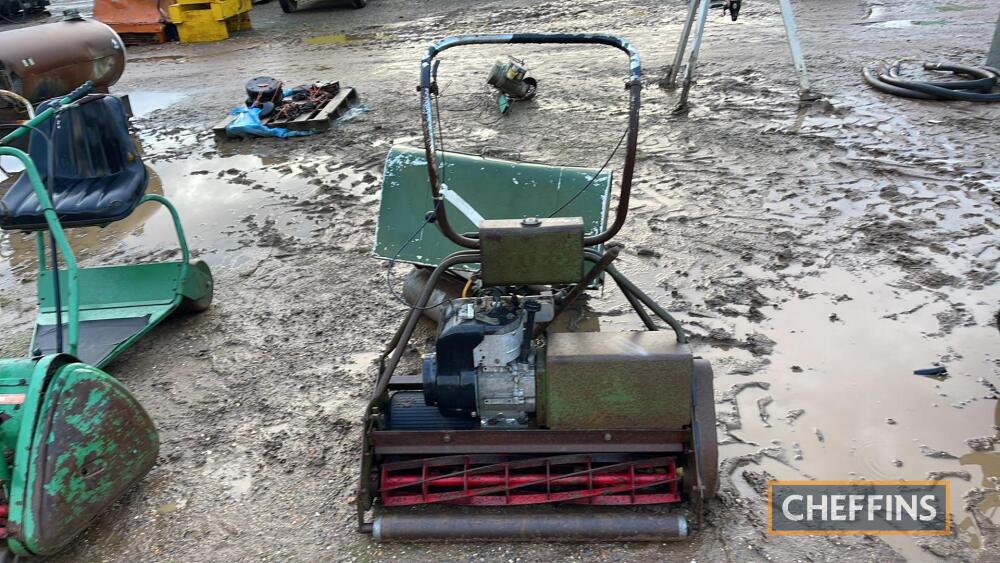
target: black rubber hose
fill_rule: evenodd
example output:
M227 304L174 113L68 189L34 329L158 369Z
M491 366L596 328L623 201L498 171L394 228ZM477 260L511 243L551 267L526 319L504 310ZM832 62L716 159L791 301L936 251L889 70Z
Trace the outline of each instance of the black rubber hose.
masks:
M955 89L952 85L959 84L968 84L967 89L980 89L988 92L992 88L998 84L997 79L997 74L987 67L977 67L953 63L925 63L923 65L925 70L951 71L956 74L963 74L974 77L974 80L962 81L928 82L931 84L951 89ZM977 83L985 85L981 87L975 86Z
M1000 93L992 94L947 89L925 82L900 79L885 75L882 75L878 78L887 83L901 88L913 90L927 94L938 100L977 101L1000 101Z
M955 74L973 77L973 80L961 80L941 82L910 80L902 78L898 72L902 61L898 61L886 68L883 64L875 69L867 67L863 69L864 80L875 89L893 95L915 99L945 101L967 101L990 102L1000 101L1000 93L991 93L997 84L999 74L992 68L977 67L952 63L924 63L923 68L927 70L949 71Z
M934 82L928 81L922 81L922 83L952 90L971 90L989 92L996 83L996 77L988 71L964 65L939 63L924 63L924 69L929 70L950 71L954 73L974 77L974 80L958 80ZM891 78L905 80L899 73L900 62L898 62L889 68L888 74Z
M891 85L882 81L879 76L871 68L865 67L862 72L864 80L871 86L879 91L901 97L926 100L936 100L937 98L927 94Z

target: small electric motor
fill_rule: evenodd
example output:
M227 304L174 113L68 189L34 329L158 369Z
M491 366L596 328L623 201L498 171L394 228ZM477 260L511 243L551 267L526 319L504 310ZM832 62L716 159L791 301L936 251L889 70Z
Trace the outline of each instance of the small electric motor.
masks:
M283 101L283 83L275 78L266 76L261 76L250 79L246 84L245 89L247 96L246 103L247 107L256 107L261 108L261 116L265 117L273 112L276 107L282 105Z
M535 95L537 88L537 82L534 78L527 76L527 70L523 61L512 57L508 63L496 62L491 73L487 83L497 89L500 93L499 101L501 113L508 114L511 106L510 102L531 99Z

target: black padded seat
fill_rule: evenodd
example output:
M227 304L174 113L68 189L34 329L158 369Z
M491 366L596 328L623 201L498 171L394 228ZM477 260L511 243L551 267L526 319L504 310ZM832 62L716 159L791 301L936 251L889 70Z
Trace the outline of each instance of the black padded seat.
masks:
M124 109L120 100L109 95L96 95L83 99L78 106L44 122L38 127L51 137L55 150L54 170L51 195L54 208L64 228L106 224L126 218L140 202L148 183L147 172L129 135ZM21 174L0 201L0 229L26 231L47 229L47 224L27 174ZM47 184L48 162L48 146L44 137L32 130L28 151L43 181ZM50 101L38 107L39 113L49 107Z

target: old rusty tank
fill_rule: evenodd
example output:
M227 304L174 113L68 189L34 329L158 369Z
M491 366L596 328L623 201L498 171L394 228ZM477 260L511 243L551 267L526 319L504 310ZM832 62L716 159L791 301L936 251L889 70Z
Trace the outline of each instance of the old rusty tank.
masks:
M125 51L123 42L116 32L103 23L77 16L62 21L0 32L0 89L11 90L35 103L65 94L86 81L92 81L97 91L104 91L119 80L125 66Z

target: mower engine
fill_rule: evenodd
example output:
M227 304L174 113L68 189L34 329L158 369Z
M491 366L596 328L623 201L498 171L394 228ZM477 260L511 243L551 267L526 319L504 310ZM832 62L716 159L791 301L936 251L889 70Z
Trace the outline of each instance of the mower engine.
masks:
M448 305L442 317L435 352L423 357L423 389L426 405L438 407L443 416L477 419L485 426L527 427L536 410L536 352L531 345L535 322L549 322L553 317L553 303L551 297L519 299L516 295L507 296L497 287L490 296L457 300Z

